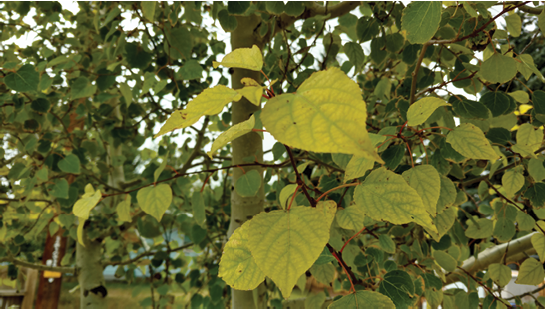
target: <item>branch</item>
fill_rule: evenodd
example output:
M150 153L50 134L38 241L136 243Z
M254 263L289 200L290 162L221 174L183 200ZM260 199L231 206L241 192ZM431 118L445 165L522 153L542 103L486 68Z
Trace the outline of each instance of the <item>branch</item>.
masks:
M416 88L418 72L421 66L425 54L429 44L425 43L422 48L421 52L417 61L414 72L413 71L412 76L410 98L410 105L414 104L415 98Z
M528 13L538 15L542 13L543 9L544 8L539 8L531 7L526 5L522 5L518 7L519 9L520 10L526 13ZM503 5L516 5L522 3L519 1L508 1L503 3L505 4Z
M42 271L49 271L75 274L76 270L75 268L69 267L55 267L39 264L32 263L16 259L12 257L3 257L5 258L0 258L0 262L10 262L15 265L34 269Z
M505 255L507 263L513 261L517 262L536 252L531 242L531 237L538 232L534 232L523 237L511 241L507 243L502 244L489 248L478 254L477 260L474 256L464 261L462 265L453 272L447 275L446 280L446 285L456 282L460 280L460 274L471 273L478 271L484 270L491 264L500 262Z

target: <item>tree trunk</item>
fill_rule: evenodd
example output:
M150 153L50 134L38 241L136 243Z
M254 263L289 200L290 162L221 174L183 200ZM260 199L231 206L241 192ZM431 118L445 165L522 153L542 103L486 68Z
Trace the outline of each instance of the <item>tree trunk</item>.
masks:
M236 191L232 191L231 200L231 216L228 236L230 237L236 228L240 227L244 222L250 219L255 215L263 211L264 201L264 188L262 179L260 188L256 196L252 197L242 197L237 194ZM252 16L237 16L238 27L231 33L231 41L232 49L243 48L248 48L255 44L262 50L263 44L259 36L253 31L260 22L260 18L254 15ZM244 158L252 157L249 162L257 161L263 162L262 138L257 133L251 132L233 141L232 146L233 165L245 163ZM232 290L232 308L242 309L255 308L266 308L265 293L265 288L263 283L257 289L257 306L254 300L254 295L252 291L248 291ZM254 113L260 109L244 98L233 104L232 110L232 114L233 125L245 121ZM235 68L232 78L232 86L235 90L244 87L240 81L243 77L249 77L261 83L261 73L254 71L239 69ZM233 185L245 173L240 169L233 169ZM253 167L245 167L245 172L252 170L257 170L262 175L263 169L257 166Z

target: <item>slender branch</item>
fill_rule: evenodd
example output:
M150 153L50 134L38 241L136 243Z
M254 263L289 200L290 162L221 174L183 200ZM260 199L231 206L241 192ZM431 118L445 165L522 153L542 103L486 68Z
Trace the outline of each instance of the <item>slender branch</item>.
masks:
M146 256L152 256L156 254L156 252L145 252L133 258L125 261L115 262L107 262L103 263L104 268L105 267L109 265L113 266L122 265L127 265L136 262L142 258ZM184 245L177 248L172 249L168 252L176 252L193 246L195 244L191 243L189 243Z
M414 104L415 99L416 87L417 82L418 72L421 66L421 64L423 60L427 49L430 44L426 43L425 43L422 48L421 52L417 61L414 72L413 71L412 76L410 98L410 105Z
M470 273L464 269L460 267L457 268L461 270L470 277L481 286L486 289L489 293L490 295L494 297L494 299L501 301L503 304L509 308L511 307L510 305L501 299L500 299L497 297L496 296L490 288L480 281L474 276Z
M55 267L39 264L27 262L8 256L9 257L0 258L0 262L10 262L15 265L34 269L42 271L50 271L64 273L68 273L75 274L76 270L75 268L69 267L58 267L60 266Z
M309 194L306 188L306 186L301 177L297 169L297 168L294 157L290 148L286 145L284 145L289 155L292 166L294 169L295 174L297 179L297 184L301 187L303 192L307 198L312 207L316 207L316 200L313 199Z
M531 7L526 5L522 5L518 7L519 9L520 10L526 13L528 13L538 15L542 13L543 9L544 8L539 8ZM522 3L519 1L506 1L508 2L504 2L503 5L516 5Z

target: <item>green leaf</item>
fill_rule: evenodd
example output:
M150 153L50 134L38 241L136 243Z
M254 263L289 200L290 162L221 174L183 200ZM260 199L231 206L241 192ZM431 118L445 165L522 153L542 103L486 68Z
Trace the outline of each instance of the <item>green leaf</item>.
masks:
M250 6L251 3L250 2L242 1L229 1L227 6L229 14L236 14L240 15L245 13Z
M96 85L91 85L89 81L86 77L80 76L82 77L77 78L74 82L72 82L70 90L70 96L71 100L74 100L80 98L84 98L93 96L95 94L97 87Z
M540 182L536 182L533 187L529 187L524 194L524 197L530 200L530 202L534 208L535 209L545 208L545 183Z
M323 304L326 300L326 295L324 292L320 292L316 294L311 293L306 299L305 298L304 305L305 309L321 309ZM292 2L288 2L288 4L290 3Z
M390 298L378 292L370 291L356 291L355 293L349 294L333 302L328 308L331 309L395 309L396 307Z
M533 152L537 151L541 146L543 139L543 129L535 129L532 125L528 123L523 123L520 127L517 132L516 137L517 141L517 145L526 146Z
M293 194L294 196L295 189L297 188L297 184L288 184L281 190L279 195L278 200L282 209L286 210L288 205L291 198Z
M441 183L440 195L439 196L436 207L436 213L441 213L445 207L453 205L456 199L457 192L453 182L448 178L441 175L440 177Z
M494 225L493 235L499 242L504 243L510 241L516 232L516 228L514 224L514 219L507 217L498 217Z
M181 67L179 72L184 80L193 80L200 79L202 78L203 68L198 61L194 60L195 59L191 59L187 61L186 61L182 67Z
M131 222L132 220L130 213L131 201L132 199L131 195L126 195L125 200L121 201L117 206L116 209L119 219L119 221L126 222Z
M505 173L502 178L502 185L506 192L506 196L511 199L515 194L515 193L521 189L524 184L524 176L517 170L510 170Z
M363 209L355 205L353 205L337 212L336 217L337 222L341 228L350 230L354 230L358 231L364 227L365 214L363 211Z
M233 126L226 131L221 134L216 139L213 143L210 151L207 153L210 158L213 158L214 153L218 150L237 138L242 136L252 131L255 125L255 118L253 114L248 120L244 121Z
M351 180L357 178L364 176L368 170L372 169L375 161L364 157L356 156L352 156L345 169L344 179L343 183L346 183Z
M540 259L541 263L545 263L545 236L541 233L537 232L539 233L535 233L531 238L531 241L532 245L536 251L536 252Z
M200 226L204 228L206 228L206 216L204 199L202 193L198 191L194 191L192 196L192 200L191 200L193 212L193 217L196 223Z
M508 111L510 107L510 102L509 97L502 92L489 92L483 95L479 100L482 103L489 109L494 117L500 116Z
M466 123L461 124L447 135L447 141L454 149L465 157L477 159L484 159L494 161L499 157L491 146L481 130L474 125Z
M512 37L519 37L521 33L522 23L520 16L517 14L506 15L505 18L507 31L511 34Z
M529 101L529 97L528 93L524 91L519 90L517 91L516 91L508 93L508 95L509 95L518 102L524 104L528 103Z
M335 260L335 258L331 253L327 247L324 247L323 251L322 252L314 264L315 265L323 265L329 263L334 260Z
M511 280L512 276L512 272L510 268L500 263L494 263L488 266L488 273L491 279L497 284L501 287L503 287L507 285Z
M545 10L541 10L543 11L538 15L538 20L537 24L543 35L545 35Z
M56 181L53 187L49 192L49 194L57 198L58 199L68 199L69 197L69 185L66 179L62 178Z
M292 16L297 16L301 15L304 11L305 10L305 6L303 1L287 1L289 2L285 3L284 10L287 15Z
M430 165L420 165L405 171L402 175L407 182L420 196L427 212L432 216L436 216L437 212L437 208L436 208L440 194L441 188L441 179L436 169Z
M323 284L325 285L329 285L334 280L335 276L336 270L334 266L331 262L327 262L329 263L317 265L315 264L310 268L310 272L318 282Z
M490 115L489 109L485 107L482 103L470 100L464 99L462 100L454 99L452 103L453 109L456 114L463 118L473 119L474 118L481 119L485 120L489 118L489 113Z
M438 233L430 232L435 241L439 241L444 234L452 227L456 219L457 213L455 208L447 208L441 212L435 217L434 221L436 225Z
M130 105L132 101L132 92L129 86L125 83L121 83L119 86L119 89L127 105Z
M457 263L456 259L444 251L443 251L438 250L434 251L433 256L436 262L444 269L449 272L453 272L456 268L457 267Z
M412 44L421 44L425 43L431 39L439 28L439 24L441 20L441 2L411 2L407 7L403 9L403 13L401 21L402 30L406 31L407 40Z
M490 237L493 233L494 225L492 220L484 218L481 218L474 221L467 221L468 227L465 232L465 235L470 238L477 239L481 239Z
M545 179L545 168L543 164L543 159L541 158L537 159L533 158L531 158L528 163L528 171L531 177L537 182L539 182Z
M375 170L369 174L364 183L356 187L354 195L355 202L358 206L363 207L364 213L375 220L386 221L396 224L405 224L413 221L434 232L438 232L430 216L426 211L422 200L416 191L407 184L401 175L396 174L382 167Z
M356 72L359 72L359 70L363 65L365 58L364 52L363 49L360 44L358 44L354 42L348 42L344 45L343 49L349 60L356 68Z
M536 222L535 221L532 216L529 215L523 212L518 211L516 218L517 225L519 231L530 231L534 227Z
M222 10L218 13L218 19L220 23L221 26L225 32L230 32L236 29L236 28L238 24L237 20L234 16L230 15L228 11L226 9Z
M416 126L421 124L425 122L432 114L436 109L442 106L451 106L442 99L433 97L427 97L419 100L409 107L407 112L407 116L408 126Z
M528 258L520 265L519 272L517 279L515 282L517 284L534 285L538 285L542 283L545 277L545 273L542 265L539 261L534 258Z
M95 190L91 184L87 184L85 187L85 192L82 197L82 198L77 201L74 205L73 209L73 213L81 219L85 220L89 218L90 211L96 206L101 199L102 195L100 189Z
M255 45L253 45L252 48L240 48L233 51L225 56L221 62L213 61L213 67L216 68L220 65L227 67L247 69L255 71L261 71L263 64L263 60L261 52L259 48Z
M167 156L165 156L162 162L159 166L154 172L154 182L156 183L161 174L166 167L167 165L168 154L167 152Z
M521 54L516 57L517 62L516 63L517 69L528 81L532 73L536 75L542 82L545 82L545 78L535 65L532 56L528 54Z
M76 174L80 174L80 162L79 158L75 155L73 154L69 154L71 155L68 155L63 159L58 162L58 166L60 170L66 173Z
M154 138L170 132L174 130L187 127L195 123L204 115L215 115L221 112L225 106L232 101L238 101L242 97L237 92L223 85L218 85L213 88L207 89L202 92L198 96L188 103L186 109L182 110L178 110L173 113L162 127L158 134L155 135Z
M338 68L333 67L327 70L313 73L299 88L296 93L291 93L279 95L270 99L262 110L261 119L266 129L279 141L289 146L315 152L341 153L352 154L363 157L383 163L372 144L366 129L363 125L367 117L366 105L361 96L361 90L359 86Z
M394 270L385 274L381 283L380 284L378 291L383 294L387 296L392 300L395 305L396 309L405 309L415 304L416 300L415 293L414 284L410 276L407 272L400 270Z
M251 290L255 288L264 281L265 275L257 265L250 251L248 234L249 234L250 221L247 221L240 227L236 229L225 245L219 265L219 272L218 276L222 278L228 285L238 290Z
M386 252L387 253L394 254L396 250L396 245L394 241L393 241L391 237L385 234L381 234L379 237L379 244L382 250Z
M191 59L191 54L193 47L192 39L190 31L186 27L180 26L171 30L170 27L165 29L166 36L171 47L168 51L171 56L175 58L181 57L187 60Z
M251 170L243 175L236 181L235 186L235 190L239 196L244 197L251 197L255 196L258 192L261 186L262 181L262 177L260 173L256 170Z
M485 61L484 61L479 72L482 78L492 83L504 83L514 78L517 72L517 62L511 57L503 55L499 53L495 53Z
M301 275L307 271L318 258L329 239L329 229L331 222L322 212L313 208L300 206L302 207L293 207L288 211L274 211L267 213L262 213L255 216L250 220L249 241L249 247L257 265L262 271L276 283L285 299L289 297L294 286Z
M157 219L157 221L161 221L161 219L164 214L169 207L172 201L172 191L170 185L166 184L158 184L160 185L145 187L138 191L137 195L137 199L139 204L143 211Z
M20 92L29 92L37 90L40 78L39 73L35 69L33 65L28 64L24 65L17 70L17 72L12 72L5 76L3 82L10 88L15 91Z
M38 98L34 100L33 100L30 106L31 109L39 113L46 113L50 111L51 105L50 101L44 98Z

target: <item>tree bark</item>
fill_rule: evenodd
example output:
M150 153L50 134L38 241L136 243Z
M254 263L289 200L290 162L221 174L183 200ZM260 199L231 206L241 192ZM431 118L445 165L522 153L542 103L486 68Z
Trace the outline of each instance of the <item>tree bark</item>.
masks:
M255 197L241 197L233 189L231 197L231 213L230 224L228 232L228 238L239 227L246 221L250 219L255 215L263 211L264 201L264 194L263 179L261 181L261 186ZM234 140L232 144L233 165L256 161L263 162L263 156L262 139L257 133L252 132ZM253 31L260 22L260 18L254 15L252 16L237 16L238 27L231 33L231 41L232 49L243 48L248 48L255 44L261 49L263 48L263 43L258 35ZM264 298L265 290L263 283L257 289L257 306L254 300L254 295L252 291L248 291L232 290L232 308L266 308L266 302ZM244 98L239 101L232 104L232 115L233 125L245 121L254 113L260 109ZM240 81L243 77L249 77L261 83L261 73L253 71L235 68L232 77L232 86L235 90L244 87ZM233 186L240 177L245 173L240 169L233 169ZM260 174L262 179L263 169L258 166L243 167L245 172L253 170L257 170ZM244 162L244 158L251 157L251 161Z

